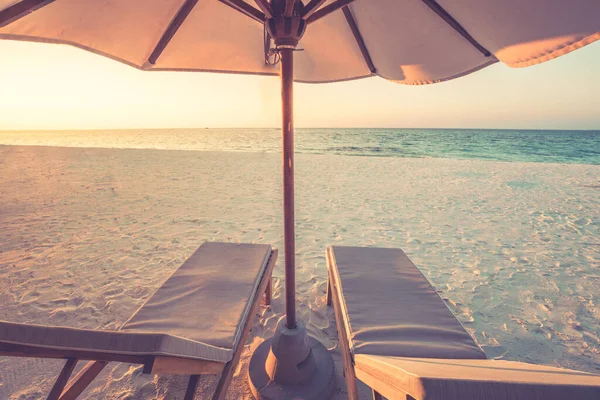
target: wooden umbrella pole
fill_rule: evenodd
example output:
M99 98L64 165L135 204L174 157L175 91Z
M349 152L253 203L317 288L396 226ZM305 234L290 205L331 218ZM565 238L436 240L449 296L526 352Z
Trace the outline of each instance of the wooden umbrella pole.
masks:
M284 48L279 51L281 56L282 108L283 115L282 122L283 156L283 180L284 192L283 196L284 210L284 243L285 265L285 287L286 309L286 325L288 329L296 329L295 280L295 225L294 198L294 166L293 113L293 48Z
M273 17L267 19L265 27L273 40L280 57L282 105L283 192L286 316L280 319L275 330L273 337L266 340L256 348L249 363L248 374L250 387L256 399L329 399L335 388L334 362L327 348L316 339L308 335L306 328L300 319L296 319L295 274L295 224L294 197L294 151L293 128L293 86L294 74L293 67L294 51L306 28L306 20L302 19L303 3L298 0L271 0L270 7L262 0L260 2Z

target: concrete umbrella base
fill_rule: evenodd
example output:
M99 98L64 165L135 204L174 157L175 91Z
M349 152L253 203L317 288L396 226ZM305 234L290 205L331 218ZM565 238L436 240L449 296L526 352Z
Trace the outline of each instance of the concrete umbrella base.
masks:
M249 381L252 392L257 400L278 400L283 399L306 400L325 400L331 397L335 388L335 379L333 359L327 349L316 339L307 335L306 330L301 321L297 321L297 327L289 330L285 325L285 316L279 320L275 335L261 344L252 355L249 366Z

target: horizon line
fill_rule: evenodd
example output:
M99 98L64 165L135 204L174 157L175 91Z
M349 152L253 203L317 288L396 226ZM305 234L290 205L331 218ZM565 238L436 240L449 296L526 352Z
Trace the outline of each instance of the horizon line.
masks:
M404 129L409 130L492 130L515 131L579 131L583 132L596 131L600 131L600 127L596 128L583 129L579 128L491 128L469 127L448 127L444 128L426 127L294 127L297 129L381 129L400 130ZM138 130L202 130L211 129L215 130L242 129L272 129L281 130L281 127L271 127L267 126L257 127L252 126L244 127L212 127L172 127L150 128L146 127L132 128L95 128L51 129L4 129L0 128L0 132L54 132L77 131L102 131L125 130L129 131Z

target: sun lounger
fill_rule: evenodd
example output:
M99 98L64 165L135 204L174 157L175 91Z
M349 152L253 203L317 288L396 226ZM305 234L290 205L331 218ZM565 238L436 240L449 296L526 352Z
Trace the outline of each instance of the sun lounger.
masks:
M221 375L213 399L223 398L239 359L264 293L266 301L270 301L270 280L278 253L268 245L221 243L203 243L181 267L177 269L134 315L117 331L94 330L0 322L0 356L33 357L67 359L47 399L75 399L111 361L142 364L144 373L190 375L185 400L193 399L199 375ZM70 382L69 378L78 360L92 360Z
M358 400L356 377L372 388L374 400L384 396L389 399L529 399L600 399L600 376L557 368L516 362L489 360L448 308L428 281L400 249L343 247L335 246L327 249L327 260L329 275L327 301L329 305L333 302L348 391L349 400Z

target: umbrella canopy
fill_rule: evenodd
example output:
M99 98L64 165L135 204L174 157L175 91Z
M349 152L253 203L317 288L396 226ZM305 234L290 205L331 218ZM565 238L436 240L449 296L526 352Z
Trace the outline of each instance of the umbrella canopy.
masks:
M304 10L308 26L299 46L303 51L295 54L295 81L320 83L354 79L376 75L405 84L425 84L456 78L500 61L512 67L522 67L549 60L600 39L600 0L361 0L305 0ZM266 0L74 0L0 0L0 38L8 39L71 44L145 70L176 70L278 75L279 68L265 63L263 22L270 12L261 6Z

